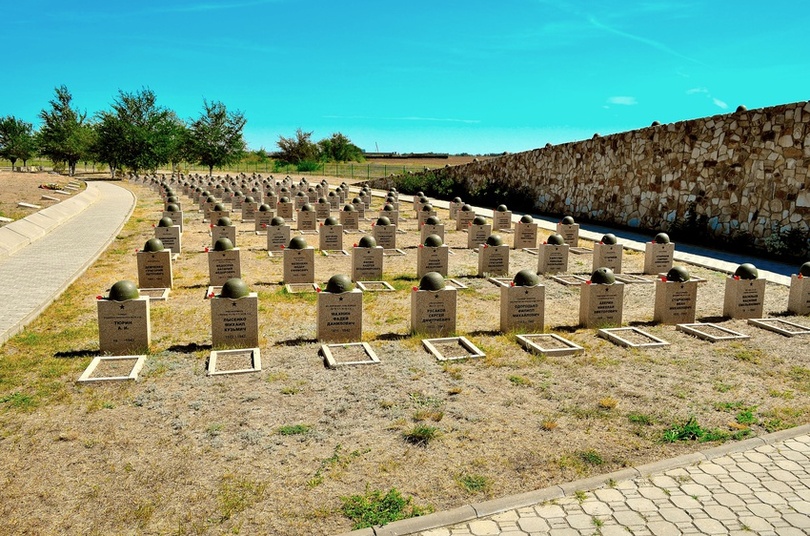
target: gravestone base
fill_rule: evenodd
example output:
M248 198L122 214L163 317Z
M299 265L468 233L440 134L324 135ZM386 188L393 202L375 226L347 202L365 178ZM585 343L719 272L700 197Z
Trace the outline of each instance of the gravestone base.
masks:
M624 287L623 283L605 284L595 284L581 283L580 288L580 309L579 313L580 325L589 328L611 326L620 326L622 322Z
M388 292L396 290L391 284L385 281L357 281L356 285L358 289L364 292Z
M170 293L170 288L139 288L139 292L140 296L144 297L148 297L152 302L157 301L167 301Z
M640 329L633 327L627 327L625 328L620 328L598 329L598 335L620 346L632 348L656 348L670 345L668 342Z
M348 342L359 341L362 336L362 292L359 288L348 292L338 293L331 293L323 291L318 294L317 313L316 340L323 342Z
M545 285L536 285L534 286L508 286L500 288L500 332L508 332L514 330L537 331L543 332L544 328Z
M788 303L788 311L796 315L806 315L810 314L810 277L802 277L795 274L791 276L791 282Z
M759 318L763 316L764 300L764 295L766 283L764 279L747 280L728 277L726 279L723 312L724 317L745 319L750 318Z
M320 288L316 283L289 283L283 286L287 293L291 294L304 293L319 292Z
M122 355L147 353L151 342L150 301L148 297L141 297L133 300L118 301L103 299L97 301L97 306L99 333L99 347L102 354Z
M669 325L689 323L695 323L698 281L679 282L658 280L655 287L654 322Z
M104 356L100 355L95 357L77 380L77 382L85 383L111 381L132 381L136 380L147 359L145 355L136 355Z
M527 334L525 335L517 335L516 339L526 350L539 355L560 357L577 355L584 352L584 348L566 339L555 334Z
M666 273L672 268L675 245L674 243L669 243L661 244L653 242L648 242L645 246L645 256L643 274L651 274Z
M800 324L776 318L759 318L755 319L749 319L748 323L757 327L777 333L787 337L791 337L799 335L810 335L810 327Z
M208 359L207 374L209 376L248 373L261 371L261 357L259 348L246 348L242 349L236 349L212 351Z
M611 244L595 243L593 250L593 262L592 264L593 270L603 267L611 269L616 274L622 273L623 247L621 244Z
M380 362L376 354L368 343L362 342L357 343L339 344L329 344L321 346L320 353L323 357L327 367L333 369L344 366L362 365L371 364L379 364Z
M465 359L485 357L485 354L470 341L464 337L448 337L442 338L423 339L422 342L425 349L440 361L466 360Z
M713 343L716 342L728 340L748 339L751 337L743 334L713 323L702 323L699 322L695 323L677 324L675 329L696 337Z
M455 288L446 288L437 291L415 290L411 291L411 332L430 336L434 335L445 336L455 333L456 325L457 292Z
M210 299L211 307L212 343L214 348L253 348L259 346L258 337L258 293L251 293L247 296L236 299L227 298L217 295Z

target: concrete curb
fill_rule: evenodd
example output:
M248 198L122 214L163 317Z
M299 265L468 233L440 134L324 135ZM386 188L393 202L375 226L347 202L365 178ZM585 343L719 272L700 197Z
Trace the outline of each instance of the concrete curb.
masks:
M542 489L464 506L450 510L394 522L384 526L358 530L342 534L341 536L404 536L475 520L514 509L526 507L567 496L572 496L578 491L586 491L603 488L614 482L644 477L682 467L692 466L728 455L779 443L803 435L810 433L810 423L758 437L723 445L702 451L605 474L591 477Z
M100 196L98 188L91 188L89 183L84 191L59 203L52 205L26 217L8 224L0 228L0 261L12 255L26 246L41 238L60 225L74 217L99 200Z

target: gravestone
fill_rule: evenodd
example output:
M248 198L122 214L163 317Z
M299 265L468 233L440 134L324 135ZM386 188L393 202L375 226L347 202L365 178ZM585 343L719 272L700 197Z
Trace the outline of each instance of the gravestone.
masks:
M138 286L142 289L165 288L169 289L173 287L172 258L172 253L170 249L165 249L163 244L160 239L152 238L147 241L143 249L137 253Z
M239 190L235 190L231 198L231 206L233 211L240 211L242 207L242 204L246 196Z
M508 210L507 205L499 205L493 213L493 217L492 230L495 231L511 232L512 228L512 212Z
M216 243L221 238L227 238L235 247L237 243L237 237L236 228L228 217L223 217L216 220L216 224L211 226L212 245Z
M798 315L806 315L810 314L810 261L802 265L798 274L791 275L791 282L788 303L788 312Z
M763 315L766 280L758 278L758 271L751 263L744 263L737 268L734 275L726 278L723 313L723 317L736 318L761 318Z
M417 224L420 228L423 225L427 218L431 217L435 217L437 214L432 205L428 203L422 205L420 210L417 214Z
M451 201L449 203L449 218L454 221L456 220L457 212L464 204L460 197L456 197Z
M200 207L203 212L203 216L205 221L211 221L211 213L214 209L214 208L218 203L215 197L209 195L205 199L201 204Z
M242 204L241 211L241 220L244 222L248 222L255 221L255 215L259 207L259 203L251 196L247 196Z
M340 210L341 201L340 196L335 191L327 193L327 199L329 203L332 210Z
M382 216L377 219L372 228L372 234L378 245L384 249L396 249L396 243L397 229L396 225L393 225L389 218L385 216Z
M622 270L623 250L622 245L617 243L616 237L613 234L609 233L603 236L600 242L594 244L593 253L593 266L598 267L605 267L610 268L616 274L621 274Z
M538 259L537 272L541 274L547 274L564 273L568 271L569 245L565 244L563 239L559 234L554 234L549 237L547 241L538 246Z
M258 297L257 293L250 292L242 280L237 278L231 278L224 282L221 292L210 299L211 306L212 344L214 348L253 348L259 346L258 312Z
M479 247L478 256L478 276L482 277L486 274L495 276L500 275L507 275L509 271L509 246L503 243L502 238L498 235L490 235L486 240L486 242Z
M111 288L108 297L97 300L97 311L99 331L99 346L101 354L121 355L148 353L151 342L150 304L149 298L139 296L138 290L134 282L123 280L114 284Z
M413 205L413 210L418 218L418 214L422 209L425 204L429 204L429 200L426 196L417 194L414 198Z
M359 219L360 217L354 205L350 204L346 204L340 214L340 222L345 231L359 232Z
M456 212L456 231L461 231L467 229L472 223L472 222L476 216L471 205L465 204Z
M315 205L317 218L318 220L322 221L331 216L331 206L325 197L320 197Z
M424 243L427 237L432 235L436 235L440 237L443 242L445 238L445 225L436 217L431 217L426 219L420 228L420 239L421 243Z
M692 280L684 267L672 267L666 276L656 281L655 294L654 314L653 318L655 322L668 325L687 324L695 322L698 281Z
M220 238L215 243L213 248L208 251L209 279L211 286L222 286L228 279L235 278L241 278L240 250L234 247L231 241L226 238Z
M207 211L204 218L204 221L215 223L218 219L223 218L230 218L230 211L226 209L222 203L215 203L211 209L212 210Z
M316 337L319 342L344 342L359 341L362 337L362 291L355 287L346 275L334 275L329 280L324 291L318 292L317 305L317 325Z
M322 251L343 251L343 226L337 223L335 218L330 216L320 225L319 240L319 249Z
M309 203L305 203L297 212L297 230L304 232L317 232L318 229L317 214L313 205Z
M454 288L445 286L444 278L440 273L430 272L420 278L419 288L415 287L411 293L411 331L429 336L448 336L456 331L457 294Z
M288 246L283 250L283 281L285 284L306 283L315 283L315 275L314 248L308 246L305 239L299 236L291 239Z
M180 231L183 232L183 213L176 204L170 204L163 213L161 217L167 217L171 218L174 223L180 227Z
M290 226L286 224L284 218L278 216L271 218L270 225L266 228L267 232L267 250L272 253L273 251L279 252L283 250L290 241L291 231Z
M365 205L363 201L358 197L354 197L350 205L354 206L355 210L358 214L358 218L364 220L365 218Z
M652 242L645 244L645 256L643 274L655 274L664 273L672 268L675 244L671 242L666 233L659 233Z
M274 206L266 203L259 206L258 210L255 214L255 218L254 229L257 233L265 231L267 227L269 227L272 220L275 215L275 211L272 207Z
M491 233L491 224L487 223L485 218L481 216L476 216L472 221L468 227L467 246L468 249L473 249L479 247L479 245L484 244Z
M514 250L527 248L532 249L537 247L538 238L537 237L538 226L530 215L525 215L515 224L513 246Z
M572 247L579 247L579 234L580 226L574 222L574 219L570 216L565 216L557 225L557 233L563 237L564 243Z
M383 248L377 245L376 240L370 236L364 236L352 250L352 281L377 281L382 280L383 268Z
M545 286L541 284L538 276L531 270L521 270L515 276L510 286L500 287L500 331L505 333L514 330L533 332L542 332L544 328Z
M278 202L278 197L273 189L266 190L263 198L263 202L271 207L276 207Z
M417 278L421 278L430 272L436 272L446 278L448 274L449 258L449 248L438 235L429 235L417 249Z
M276 212L279 217L285 218L285 220L294 221L294 204L285 196L280 198L276 206L277 208Z
M393 225L398 226L399 222L399 211L395 208L393 204L386 203L380 211L379 213L379 217L386 217L390 220Z
M294 200L294 206L296 210L300 210L302 206L309 203L309 197L306 193L302 191L298 191L295 195Z
M181 253L182 245L181 236L181 231L179 225L175 225L172 219L168 217L162 217L155 229L155 238L160 239L165 248L169 249L174 255Z
M581 284L580 289L580 308L579 315L580 325L589 328L613 326L620 326L622 321L623 307L623 293L624 283L616 282L613 272L606 268L598 268L591 274L591 279Z

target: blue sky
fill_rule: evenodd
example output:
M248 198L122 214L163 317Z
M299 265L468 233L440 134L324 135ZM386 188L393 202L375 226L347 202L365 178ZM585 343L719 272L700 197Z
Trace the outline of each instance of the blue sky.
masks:
M77 1L28 0L4 3L0 47L7 52L0 75L0 116L13 115L38 125L38 115L62 83L72 92L76 106L92 115L109 107L119 92L152 88L161 104L187 120L201 114L203 99L222 102L231 110L241 110L248 119L244 134L250 148L276 150L278 135L291 136L300 126L317 140L341 131L366 151L492 153L523 150L648 126L654 119L664 123L729 112L742 103L750 109L810 99L810 12L804 2L718 1L545 1L541 0L368 2L273 0L205 0Z

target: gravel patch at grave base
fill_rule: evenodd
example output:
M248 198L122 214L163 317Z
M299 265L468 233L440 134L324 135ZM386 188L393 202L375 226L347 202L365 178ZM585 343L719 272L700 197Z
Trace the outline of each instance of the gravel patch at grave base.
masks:
M486 354L484 358L439 363L409 332L409 297L415 281L417 231L409 203L402 203L407 233L397 237L406 255L385 257L384 276L398 291L364 293L364 341L371 344L382 363L372 366L326 369L315 339L317 293L287 294L280 283L283 263L262 251L266 239L238 220L243 276L250 289L259 294L261 373L207 377L204 369L211 350L210 303L202 297L208 285L205 226L187 198L182 198L187 215L183 254L174 264L175 286L168 301L151 305L153 349L137 382L86 386L75 383L97 345L95 297L117 280L134 277L134 252L150 235L162 207L154 192L140 185L126 185L140 197L134 215L107 253L36 322L0 349L3 368L0 456L0 477L4 483L3 524L14 533L219 533L334 534L349 530L352 523L340 513L340 497L393 487L438 511L705 449L703 442L662 443L663 431L694 416L702 427L737 433L737 408L753 408L752 435L805 422L810 418L810 369L805 361L807 338L790 338L747 325L746 320L720 320L726 276L692 266L689 271L708 280L698 290L697 321L712 322L753 335L750 340L709 343L667 326L651 325L654 285L626 285L623 320L671 343L667 348L623 349L578 326L579 288L563 286L545 277L547 329L585 348L579 356L542 357L524 351L511 335L498 334L500 289L476 274L477 255L460 248L450 259L450 274L470 287L458 292L458 331ZM316 255L316 281L326 281L335 273L350 273L350 257ZM785 315L788 289L768 284L765 299L765 315ZM440 435L426 446L413 446L402 437L418 423L436 427ZM40 400L35 412L11 405L23 395L35 396L47 386L59 394ZM537 256L521 251L510 252L511 274L537 265ZM487 490L471 494L458 483L461 475L481 475L491 484ZM570 258L570 272L588 276L591 270L589 254ZM625 252L624 271L640 274L644 255ZM466 234L447 229L446 240L454 249L466 244ZM52 340L51 347L36 354L36 339ZM299 424L301 433L279 433ZM306 235L309 244L317 247L317 236ZM779 317L808 324L807 318Z

